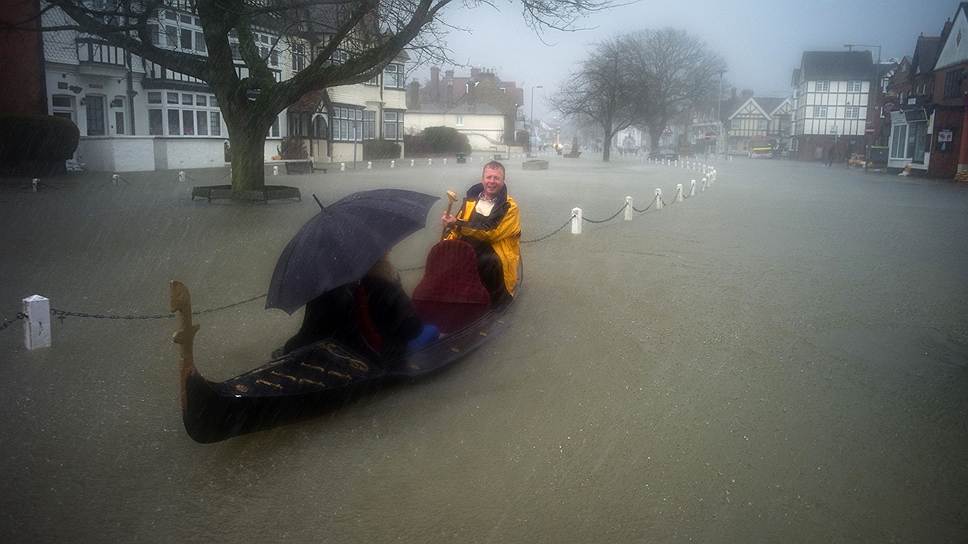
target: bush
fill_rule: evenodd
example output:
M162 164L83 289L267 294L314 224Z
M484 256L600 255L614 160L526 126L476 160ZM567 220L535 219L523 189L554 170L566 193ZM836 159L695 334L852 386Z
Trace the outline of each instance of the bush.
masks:
M429 127L425 129L418 135L408 135L404 137L406 156L449 155L460 153L467 155L471 153L471 148L467 136L460 133L455 128L441 127Z
M279 155L285 160L296 160L307 159L309 155L304 143L303 139L297 136L290 136L282 139L280 144L277 148Z
M80 136L78 128L72 121L59 117L43 115L0 114L0 172L9 175L47 175L63 173L65 169L64 161L71 159L78 145Z
M401 147L399 143L380 139L381 140L365 140L363 143L363 160L399 159L401 155Z

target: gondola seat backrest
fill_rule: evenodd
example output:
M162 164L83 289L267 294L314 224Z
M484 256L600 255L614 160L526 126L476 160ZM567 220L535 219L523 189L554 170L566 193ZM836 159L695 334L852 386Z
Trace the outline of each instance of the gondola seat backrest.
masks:
M437 326L442 333L452 333L468 325L486 313L490 307L490 296L480 279L477 267L477 259L474 250L468 243L458 240L446 240L438 243L431 250L427 258L424 276L413 292L412 300L417 313L424 322Z

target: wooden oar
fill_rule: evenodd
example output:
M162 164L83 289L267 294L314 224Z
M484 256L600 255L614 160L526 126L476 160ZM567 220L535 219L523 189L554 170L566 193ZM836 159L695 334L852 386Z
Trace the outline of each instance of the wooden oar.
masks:
M452 210L453 206L457 199L457 194L453 191L447 191L448 205L446 215L451 215ZM448 228L444 226L441 238L442 241L445 238Z

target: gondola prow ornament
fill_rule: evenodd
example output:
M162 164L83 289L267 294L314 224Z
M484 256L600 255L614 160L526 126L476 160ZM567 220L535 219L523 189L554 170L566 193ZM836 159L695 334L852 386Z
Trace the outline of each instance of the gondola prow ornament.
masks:
M457 194L453 191L447 190L448 205L446 213L447 216L451 215L453 208L453 206L457 199ZM447 233L449 229L448 227L444 227L441 237L441 241L445 238Z

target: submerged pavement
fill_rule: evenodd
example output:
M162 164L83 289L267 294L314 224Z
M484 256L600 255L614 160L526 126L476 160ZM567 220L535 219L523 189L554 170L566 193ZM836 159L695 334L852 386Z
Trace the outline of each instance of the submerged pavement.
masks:
M780 160L720 162L719 182L696 197L625 222L620 219L524 246L525 280L510 330L441 375L380 392L319 418L203 447L189 440L180 423L176 349L169 340L175 321L72 318L54 324L54 347L26 353L18 323L0 333L0 469L6 480L0 499L0 540L7 542L378 541L426 542L833 541L953 541L968 534L968 288L968 187ZM439 194L463 190L479 176L477 164L271 178L302 188L304 201L261 204L191 201L173 172L130 174L116 187L106 173L56 179L36 194L6 179L0 186L1 317L12 318L24 296L42 293L59 309L98 314L166 314L168 279L180 279L192 289L195 309L224 306L265 292L277 256L293 233L318 210L311 193L326 203L361 189L395 186ZM591 219L608 218L632 195L641 209L661 186L669 203L675 186L697 174L620 159L612 164L554 158L548 171L522 171L519 161L509 163L509 189L521 207L525 240L562 226L576 205ZM257 366L297 328L302 316L264 310L262 299L199 317L196 364L209 379L222 380ZM399 267L419 266L436 237L440 202L424 230L404 241L390 256ZM198 184L220 183L223 171L190 171ZM405 272L410 287L420 272Z

